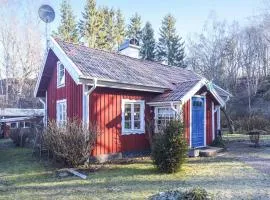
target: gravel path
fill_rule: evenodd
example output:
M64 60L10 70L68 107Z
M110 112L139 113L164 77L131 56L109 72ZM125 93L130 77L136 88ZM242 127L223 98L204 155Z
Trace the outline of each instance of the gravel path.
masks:
M244 141L240 142L234 141L236 142L230 142L227 146L228 153L224 155L227 156L233 156L251 166L262 173L264 173L270 176L270 148L269 146L265 146L259 147L258 148L252 147L250 143Z

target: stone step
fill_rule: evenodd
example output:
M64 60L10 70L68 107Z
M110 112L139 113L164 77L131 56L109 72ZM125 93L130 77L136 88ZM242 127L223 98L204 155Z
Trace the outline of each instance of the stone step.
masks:
M224 150L223 148L215 147L207 147L204 149L200 149L200 151L199 155L202 157L210 157L218 155L216 154Z
M197 156L206 157L210 157L218 155L216 154L223 151L225 149L217 147L213 147L207 146L209 147L199 148L197 149L193 149L189 150L189 157L199 157Z

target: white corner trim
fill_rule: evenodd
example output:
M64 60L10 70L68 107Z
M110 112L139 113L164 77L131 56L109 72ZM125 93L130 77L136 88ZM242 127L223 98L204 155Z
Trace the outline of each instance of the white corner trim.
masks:
M220 130L221 128L221 119L220 114L221 114L220 110L220 106L218 106L217 113L217 130Z
M190 99L190 108L189 106L190 112L190 117L189 115L190 118L189 123L190 137L189 135L190 141L190 145L189 145L191 149L192 147L192 96Z
M83 121L87 127L88 128L89 128L90 120L90 115L89 111L90 105L90 96L92 92L96 89L97 83L97 79L94 79L93 84L93 85L89 90L87 85L83 84L82 91L83 89L82 94L82 102L83 100L82 107L82 115Z
M79 78L83 76L81 72L74 63L66 54L59 45L53 38L54 37L50 37L50 47L51 49L55 54L58 58L63 64L68 72L71 76L74 81L78 84L80 83L79 80Z
M212 140L216 139L215 138L215 108L213 100L212 102Z
M206 133L207 129L206 131L207 121L207 100L206 96L202 96L204 97L204 148L206 145L206 137L207 137Z
M121 123L122 131L122 135L139 134L144 134L145 132L145 101L143 100L137 100L123 99L122 98L121 109L122 115L121 113L122 118ZM124 114L125 106L126 103L131 103L129 104L134 105L134 103L140 103L140 122L141 129L134 129L134 106L131 106L131 129L125 129L124 124L125 126L125 118Z

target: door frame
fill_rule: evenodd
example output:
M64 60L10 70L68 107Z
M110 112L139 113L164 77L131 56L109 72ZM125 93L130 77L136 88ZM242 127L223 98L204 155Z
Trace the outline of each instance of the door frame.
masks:
M204 125L204 145L199 147L195 147L198 148L207 146L206 145L206 122L207 124L206 119L206 109L207 99L205 95L204 96L200 95L195 95L191 97L190 100L190 128L189 126L190 130L190 143L189 145L191 149L192 147L192 123L193 125L192 118L192 110L193 106L191 105L193 105L192 98L195 97L203 98L204 100L204 123L203 121Z

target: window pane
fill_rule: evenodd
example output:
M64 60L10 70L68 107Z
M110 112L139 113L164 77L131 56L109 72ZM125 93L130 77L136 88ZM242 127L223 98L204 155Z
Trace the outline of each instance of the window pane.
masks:
M131 121L125 121L125 129L131 129Z
M140 120L136 120L138 121L134 121L134 129L141 129L140 124Z
M140 120L140 104L134 104L134 120Z
M125 120L131 120L131 104L126 104L125 107L125 114L124 112L125 116Z
M125 123L124 125L125 129L131 129L131 104L125 104L125 110L124 114L125 116L124 115L125 119Z

